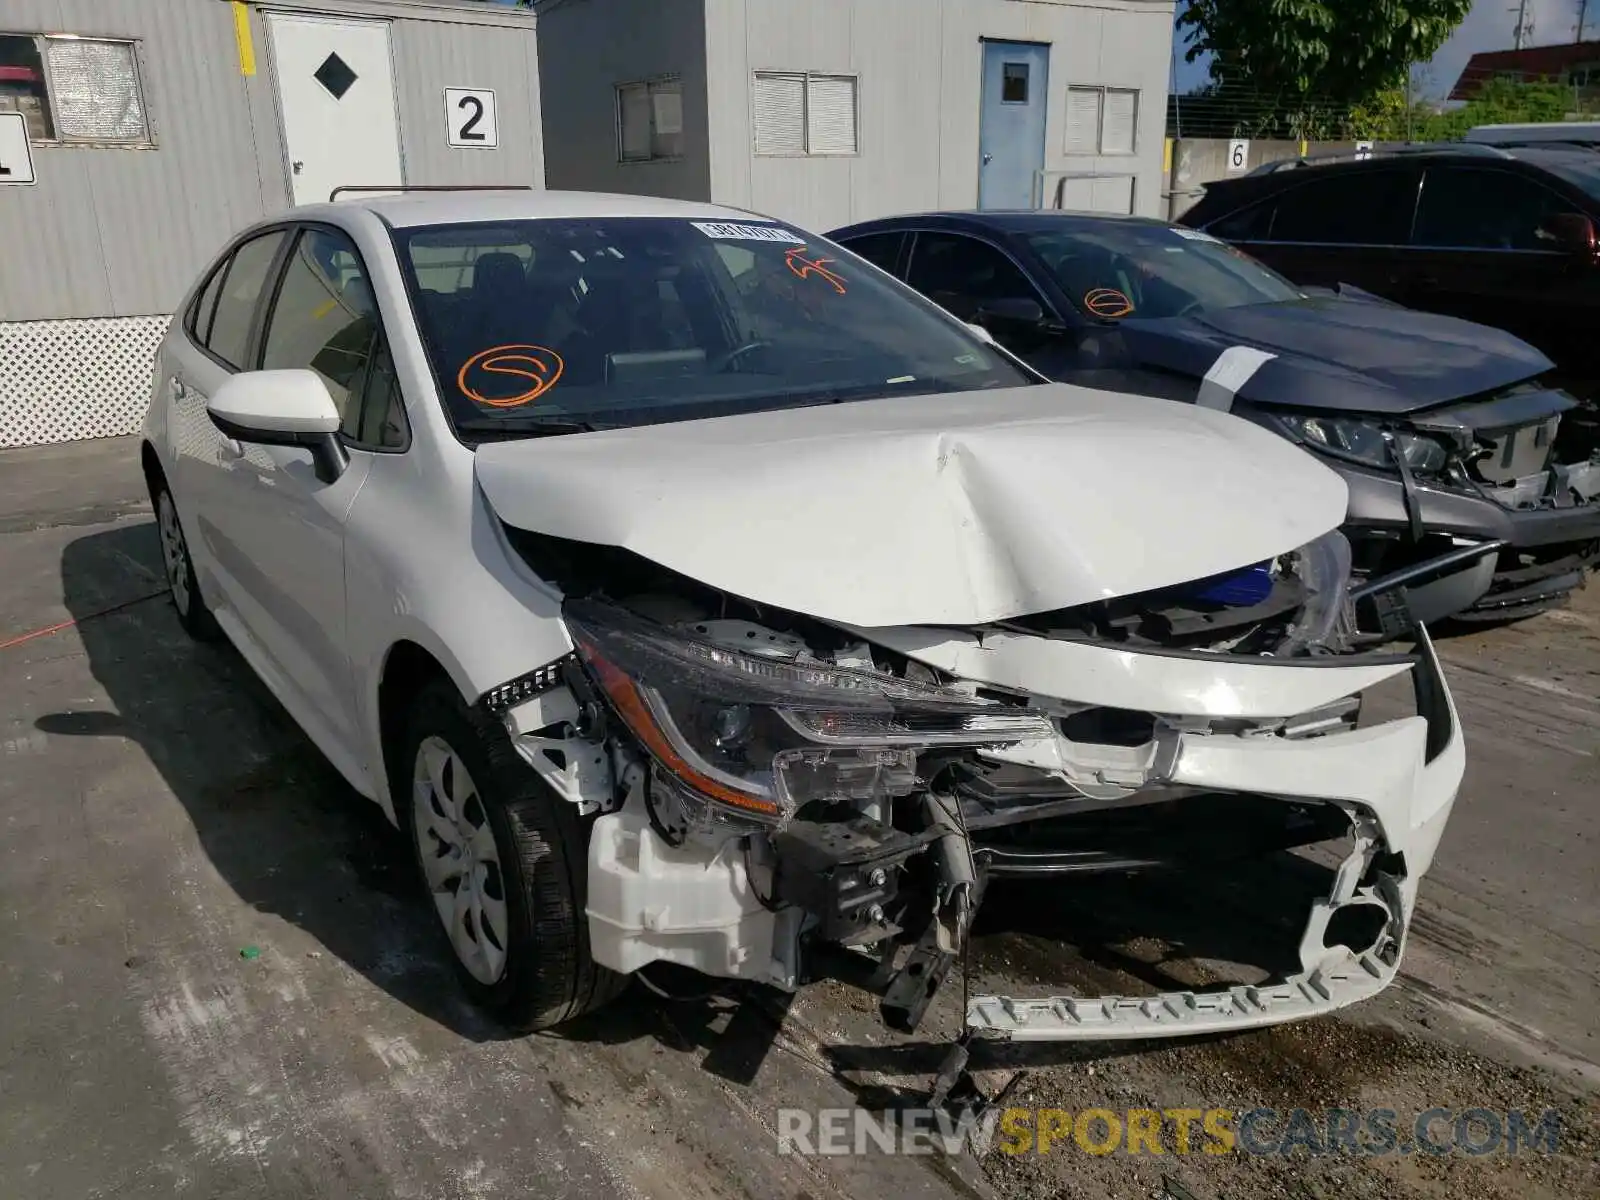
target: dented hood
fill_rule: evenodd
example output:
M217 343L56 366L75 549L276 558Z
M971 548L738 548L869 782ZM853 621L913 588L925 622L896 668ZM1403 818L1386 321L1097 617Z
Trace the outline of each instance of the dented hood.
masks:
M850 625L972 624L1062 608L1210 576L1291 550L1342 523L1348 501L1339 476L1281 437L1226 414L1158 400L1056 384L1009 389L875 400L484 445L476 453L476 477L494 511L512 526L552 536L630 550L671 570L751 600Z

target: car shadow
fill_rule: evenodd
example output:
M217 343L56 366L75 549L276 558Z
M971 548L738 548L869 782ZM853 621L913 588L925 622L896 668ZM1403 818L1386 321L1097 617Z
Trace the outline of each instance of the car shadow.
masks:
M128 604L160 587L160 557L153 523L90 534L65 546L61 565L64 593L95 678L106 691L112 711L61 710L38 718L38 728L53 735L129 738L144 751L187 814L212 865L245 904L288 921L391 997L471 1041L520 1037L470 1005L454 980L445 943L421 895L408 849L376 805L356 793L311 743L229 643L197 644L183 631L165 594ZM1000 987L1036 995L1147 992L1231 981L1214 964L1249 963L1257 975L1289 971L1310 898L1327 888L1327 868L1291 854L1185 873L995 886L980 913L969 964L974 989ZM702 1069L732 1083L750 1085L784 1032L792 997L775 990L687 976L669 976L671 1000L635 985L627 1000L568 1024L551 1037L613 1046L652 1039L670 1048L700 1052ZM883 1108L915 1102L921 1086L887 1087L883 1077L932 1077L950 1045L938 1037L882 1038L875 1027L869 1039L829 1033L808 1051L865 1104ZM1142 1052L1144 1042L987 1047L986 1065L1090 1061ZM848 957L817 972L849 990L866 984L868 971ZM1195 960L1214 965L1205 982L1183 972ZM875 1026L876 998L862 994L857 1006Z
M356 793L303 734L230 643L198 644L183 630L165 592L139 604L125 601L161 588L162 572L155 524L127 525L79 538L63 548L61 567L65 603L77 625L92 674L109 698L111 711L60 711L38 717L37 728L54 735L130 739L144 751L185 811L212 866L245 903L303 929L324 948L395 999L473 1041L515 1036L467 1004L452 975L443 941L419 896L407 847L377 805Z

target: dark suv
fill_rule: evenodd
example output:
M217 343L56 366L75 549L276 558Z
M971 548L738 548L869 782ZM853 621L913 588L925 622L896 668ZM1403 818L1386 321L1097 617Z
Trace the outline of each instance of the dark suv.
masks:
M1544 351L1559 366L1559 382L1586 400L1600 397L1600 151L1571 148L1453 145L1395 151L1360 161L1274 163L1239 178L1213 182L1180 222L1240 246L1300 285L1353 285L1410 308L1447 314L1510 331Z

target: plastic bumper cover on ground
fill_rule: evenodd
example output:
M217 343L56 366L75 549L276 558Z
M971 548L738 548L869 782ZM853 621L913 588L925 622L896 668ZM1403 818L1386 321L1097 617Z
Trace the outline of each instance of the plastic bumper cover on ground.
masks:
M968 1001L967 1025L975 1031L1020 1041L1115 1039L1187 1035L1261 1026L1318 1015L1364 1000L1385 988L1397 974L1419 878L1430 865L1464 772L1464 752L1458 722L1432 643L1423 632L1415 672L1418 715L1370 728L1303 741L1210 736L1187 739L1175 769L1174 782L1337 803L1351 815L1355 849L1337 870L1328 896L1314 905L1300 947L1301 970L1278 985L1236 987L1211 993L1180 991L1151 996L1013 998L980 995ZM1323 943L1328 924L1336 910L1351 904L1378 905L1388 914L1384 933L1372 947L1360 952Z

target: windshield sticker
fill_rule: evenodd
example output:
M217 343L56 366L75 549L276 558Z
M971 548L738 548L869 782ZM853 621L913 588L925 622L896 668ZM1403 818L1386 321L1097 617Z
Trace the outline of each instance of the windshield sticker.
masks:
M844 279L836 273L828 269L826 265L835 261L829 258L805 258L806 246L802 245L794 249L785 252L785 259L790 271L800 279L805 279L816 276L831 286L837 294L844 295L847 291Z
M1102 318L1113 319L1125 317L1133 313L1134 305L1126 294L1113 288L1096 288L1086 294L1083 301L1084 308L1091 314Z
M1172 232L1178 236L1187 240L1218 243L1219 239L1201 231L1176 226L1171 226Z
M759 225L713 222L690 222L693 226L708 237L719 240L735 240L788 243L804 246L805 239L784 228L773 225Z
M465 362L458 373L457 381L460 392L476 403L493 408L514 408L533 402L556 385L564 369L564 360L552 349L530 344L505 344L480 351Z

